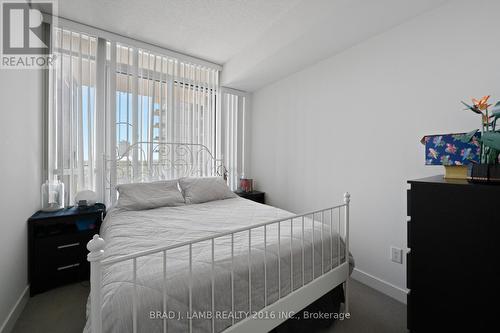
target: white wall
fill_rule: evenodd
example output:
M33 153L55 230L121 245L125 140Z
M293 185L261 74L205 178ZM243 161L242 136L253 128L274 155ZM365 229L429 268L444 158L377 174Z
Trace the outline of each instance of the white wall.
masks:
M40 204L39 196L41 181L42 147L43 74L38 70L0 70L0 154L1 158L0 169L0 272L0 332L11 311L27 287L27 218L39 208ZM10 327L5 327L7 332Z
M460 100L490 94L494 101L500 99L500 42L498 38L500 29L500 1L452 1L395 28L255 92L252 101L252 141L251 176L256 179L257 188L265 191L271 204L297 212L304 211L341 202L344 190L352 193L351 248L358 269L397 287L405 288L405 266L389 261L390 245L406 248L406 180L442 173L441 167L425 167L423 148L419 141L424 134L466 131L479 127L479 118L470 112L462 111Z

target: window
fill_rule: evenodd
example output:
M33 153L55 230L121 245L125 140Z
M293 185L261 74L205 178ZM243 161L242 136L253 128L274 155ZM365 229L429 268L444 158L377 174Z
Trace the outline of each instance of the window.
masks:
M182 62L176 59L120 44L116 44L116 57L111 55L111 44L109 48L109 59L116 59L115 70L109 69L115 73L116 109L115 121L116 125L116 145L122 154L132 145L140 145L142 154L133 154L124 161L120 160L116 164L116 184L153 180L144 178L144 173L139 171L143 168L147 168L161 160L166 152L155 149L154 142L187 143L202 144L215 153L216 131L216 98L218 90L218 71L193 64ZM172 170L171 178L176 178L175 170Z
M98 199L108 203L116 201L115 184L153 180L142 175L141 168L148 168L164 159L167 152L154 148L154 143L160 142L200 144L205 146L218 158L222 159L229 172L229 185L236 190L239 177L244 173L244 126L246 96L229 91L221 93L219 86L220 67L209 63L112 34L60 19L68 28L55 27L52 34L56 64L50 71L49 80L48 148L48 177L57 176L64 182L66 189L66 202L73 205L76 192L87 189L94 190L98 195ZM118 161L116 157L125 154L133 146L140 147L141 152L128 155ZM169 178L177 177L174 170Z

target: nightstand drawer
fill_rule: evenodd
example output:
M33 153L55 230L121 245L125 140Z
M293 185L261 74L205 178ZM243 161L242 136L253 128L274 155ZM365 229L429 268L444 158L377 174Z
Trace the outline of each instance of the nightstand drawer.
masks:
M99 232L98 226L99 226L103 218L99 215L82 215L82 216L67 218L61 218L54 221L42 221L37 223L33 228L34 237L39 238L52 237L60 235L68 235L72 234L76 235L92 231L95 233ZM79 227L85 229L79 229Z
M84 233L81 235L61 235L34 240L34 252L37 263L42 264L52 263L64 265L71 263L73 261L77 261L85 259L86 248L86 244L91 237L90 233Z
M36 267L33 273L33 281L31 285L34 293L42 292L49 289L62 285L79 281L86 280L89 278L90 267L88 263L84 261L74 261L64 264L50 263L49 265L41 267Z
M62 263L52 262L47 265L39 270L39 271L44 273L44 278L49 279L53 279L59 276L63 276L67 274L70 274L75 277L75 272L79 275L79 272L86 269L87 263L82 260L73 260Z

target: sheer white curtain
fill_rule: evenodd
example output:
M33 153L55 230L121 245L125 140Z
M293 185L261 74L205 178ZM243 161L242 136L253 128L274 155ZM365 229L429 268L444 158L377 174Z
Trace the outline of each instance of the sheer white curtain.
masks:
M55 56L55 64L49 72L49 84L48 145L48 178L53 179L54 175L65 184L66 189L65 202L70 205L74 204L74 196L78 191L86 189L96 190L96 160L100 157L96 156L96 109L95 105L96 85L96 62L97 38L89 35L60 28L54 28L52 38L53 52Z

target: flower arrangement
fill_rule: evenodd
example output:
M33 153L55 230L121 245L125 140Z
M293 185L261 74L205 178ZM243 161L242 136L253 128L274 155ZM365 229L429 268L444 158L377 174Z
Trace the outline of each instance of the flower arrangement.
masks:
M472 106L462 101L466 108L465 110L469 110L477 114L481 115L481 124L482 128L481 135L479 139L481 145L480 154L480 163L487 164L499 164L500 146L500 130L495 129L497 121L500 117L500 101L498 102L490 109L492 105L487 103L490 97L489 95L478 99L472 98ZM478 129L466 134L466 138L472 141L479 129Z

